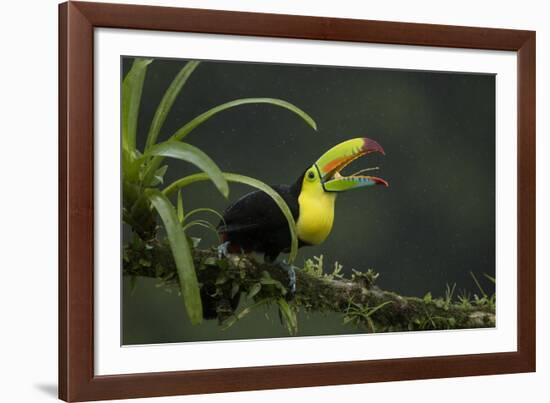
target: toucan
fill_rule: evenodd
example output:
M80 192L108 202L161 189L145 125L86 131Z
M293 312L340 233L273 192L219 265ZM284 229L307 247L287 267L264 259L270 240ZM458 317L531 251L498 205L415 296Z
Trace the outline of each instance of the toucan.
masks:
M348 190L376 185L388 186L388 182L378 177L362 175L368 169L364 169L349 176L342 176L341 171L353 161L360 157L374 152L385 155L383 148L375 141L368 138L354 138L336 145L323 154L316 162L305 170L292 185L275 185L271 187L287 202L295 220L299 247L322 244L329 235L333 226L336 195ZM273 262L280 253L290 251L291 238L287 220L277 205L268 194L262 191L254 191L243 196L225 210L217 229L222 241L222 253L247 253L254 252L263 254L266 261Z
M366 138L355 138L343 142L333 147L326 152L312 165L305 170L292 185L277 185L271 186L286 202L295 220L299 247L320 244L329 236L333 225L336 194L349 190L376 185L389 186L385 179L360 174L373 168L363 169L349 176L343 176L341 171L353 161L370 153L378 153L385 154L383 149L376 141ZM280 253L289 251L291 243L288 222L278 206L268 194L262 191L254 191L243 196L225 210L217 229L223 243L217 248L220 258L231 253L248 253L255 252L264 255L265 262L274 262ZM216 319L219 301L214 296L216 289L201 288L203 303L203 314L205 319ZM296 291L296 280L294 266L283 261L277 264L289 274L290 296ZM226 301L234 312L238 305L239 299L238 293L230 301Z

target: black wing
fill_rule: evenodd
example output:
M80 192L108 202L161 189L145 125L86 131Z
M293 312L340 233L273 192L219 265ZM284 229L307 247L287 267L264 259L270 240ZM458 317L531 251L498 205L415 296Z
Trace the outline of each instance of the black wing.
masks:
M287 221L280 209L270 196L264 192L259 190L246 194L226 209L223 214L225 225L222 221L218 226L219 232L229 234L237 232L248 232L257 230L266 231L272 231L278 229L287 227ZM297 220L299 213L298 197L294 193L291 187L286 185L276 185L271 187L279 193L288 205L295 220Z

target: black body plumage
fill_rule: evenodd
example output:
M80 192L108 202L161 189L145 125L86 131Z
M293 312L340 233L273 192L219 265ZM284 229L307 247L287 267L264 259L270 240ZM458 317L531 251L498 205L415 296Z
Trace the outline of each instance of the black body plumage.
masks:
M229 251L236 253L241 251L263 253L266 260L274 261L281 252L286 252L290 249L291 239L287 221L280 209L270 196L262 191L254 191L243 196L225 210L223 214L225 223L221 221L217 229L225 243L229 242ZM298 198L301 191L303 176L302 174L294 185L277 185L271 186L285 201L290 209L295 220L299 218L299 207Z

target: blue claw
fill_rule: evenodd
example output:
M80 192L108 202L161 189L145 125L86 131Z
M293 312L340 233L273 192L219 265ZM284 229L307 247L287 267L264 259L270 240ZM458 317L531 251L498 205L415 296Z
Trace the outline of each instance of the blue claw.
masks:
M220 260L224 257L228 258L228 248L231 242L227 241L218 246L217 249L218 259L220 259Z
M277 265L287 272L289 279L289 285L291 294L294 294L296 291L296 277L295 266L292 265L283 260Z

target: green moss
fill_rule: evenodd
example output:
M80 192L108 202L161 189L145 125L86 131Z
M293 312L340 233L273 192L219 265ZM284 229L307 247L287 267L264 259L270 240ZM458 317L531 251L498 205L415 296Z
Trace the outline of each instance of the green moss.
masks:
M486 295L470 297L464 294L454 297L455 286L447 286L443 297L434 298L429 292L423 298L402 296L390 291L381 290L376 284L379 274L372 269L362 272L354 270L349 278L342 274L342 266L335 262L327 273L322 255L308 259L303 268L296 271L296 294L289 293L287 273L278 266L259 262L246 255L218 259L216 249L201 250L194 249L194 258L203 298L209 298L216 310L219 322L224 327L233 326L252 311L270 306L278 306L282 322L291 335L295 333L299 325L296 320L298 311L311 312L336 312L342 314L343 323L350 323L367 332L383 332L470 328L495 326L495 309L496 297ZM161 288L178 289L177 276L168 244L157 241L144 242L138 239L125 246L123 257L125 275L156 277Z

